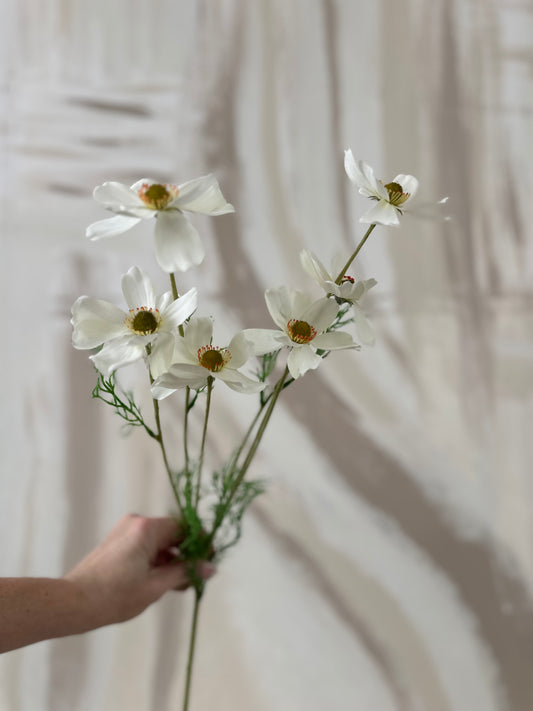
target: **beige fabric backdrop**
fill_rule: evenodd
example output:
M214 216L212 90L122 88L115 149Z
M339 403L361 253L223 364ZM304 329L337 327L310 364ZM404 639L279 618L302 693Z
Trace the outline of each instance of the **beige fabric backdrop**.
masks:
M306 286L297 255L305 245L327 259L337 249L349 250L362 233L358 218L366 206L343 174L342 153L349 146L383 177L406 171L420 177L422 201L449 195L450 224L405 219L400 230L377 228L359 262L359 276L380 282L365 302L378 334L375 348L334 355L286 393L254 469L271 484L246 521L244 537L210 585L202 614L192 709L284 711L329 709L367 711L529 711L533 706L532 424L533 408L532 242L528 230L531 196L532 4L526 0L380 0L153 0L49 0L4 0L1 30L1 158L2 437L0 575L59 575L97 543L123 512L167 513L169 488L153 447L138 433L120 439L120 422L89 396L95 379L88 359L70 346L69 307L81 292L120 302L119 276L136 263L157 274L148 227L102 244L85 241L85 225L104 216L90 198L93 186L109 178L130 182L146 174L177 183L214 171L236 215L197 222L209 251L204 265L183 277L182 286L199 285L202 313L215 315L220 335L249 326L270 326L262 291L283 284ZM38 645L0 658L0 708L9 711L168 711L179 708L192 595L170 596L135 621L80 637ZM218 387L210 462L221 460L253 406Z

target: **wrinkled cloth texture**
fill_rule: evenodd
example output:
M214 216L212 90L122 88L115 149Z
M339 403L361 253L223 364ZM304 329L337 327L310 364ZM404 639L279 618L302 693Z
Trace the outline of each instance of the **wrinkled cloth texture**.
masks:
M178 277L179 292L198 286L198 316L213 316L220 346L242 329L272 327L263 292L282 285L322 293L300 264L299 252L307 247L327 266L338 251L349 254L366 229L358 220L371 206L344 174L344 150L371 165L380 180L411 174L420 181L415 203L432 203L447 195L449 222L403 215L397 228L376 227L352 269L352 276L379 282L359 302L375 332L375 347L337 351L283 393L250 474L270 481L245 520L244 535L207 588L201 612L191 711L317 711L322 708L391 711L529 711L533 706L533 490L531 480L533 405L532 241L529 226L531 132L532 6L483 0L376 0L176 0L172 2L7 0L0 28L0 159L0 287L3 306L0 503L0 575L60 576L100 541L124 512L167 515L172 496L157 447L140 429L123 438L120 419L90 396L96 378L87 353L71 347L70 307L83 294L121 304L120 277L135 263L151 274L157 294L170 288L154 257L153 223L144 220L119 238L92 242L84 237L88 225L110 216L91 198L93 187L109 180L129 185L145 174L167 184L213 173L236 213L216 217L188 214L206 249L204 263ZM6 711L167 711L180 708L193 598L190 593L169 595L136 620L79 637L44 643L0 657L0 708ZM214 390L206 468L219 466L251 419L257 395L241 395L218 383ZM162 404L170 433L169 454L179 464L182 400L179 391ZM139 362L120 371L126 387L134 387L149 418L151 413L148 376ZM192 413L193 448L199 445L203 402Z

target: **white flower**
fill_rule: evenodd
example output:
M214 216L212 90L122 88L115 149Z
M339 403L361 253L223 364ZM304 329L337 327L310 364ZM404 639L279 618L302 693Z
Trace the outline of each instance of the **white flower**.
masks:
M358 348L349 334L337 331L327 332L327 330L335 321L339 308L335 300L326 298L316 300L302 292L281 287L265 291L265 298L268 309L274 321L280 330L262 329L248 329L244 331L245 336L253 342L255 355L262 355L287 346L291 348L287 362L291 377L297 378L305 374L308 370L317 368L323 358L315 353L317 349L325 351L348 348Z
M345 153L345 159L344 164L346 173L350 179L359 189L359 193L364 196L376 201L376 205L360 218L360 223L379 224L390 226L399 226L399 221L398 215L401 215L405 206L415 195L418 189L419 182L414 176L401 174L396 176L392 182L384 184L376 179L372 168L364 162L360 160L356 162L350 148Z
M147 354L147 346L150 346L151 358L160 359L165 351L172 349L175 330L193 313L197 306L197 292L195 287L174 301L170 292L156 297L150 278L138 267L133 267L122 277L122 290L129 309L128 313L108 302L85 296L79 297L72 307L73 344L76 349L91 349L103 345L102 349L96 354L90 357L97 369L107 377L115 370L142 358Z
M336 278L341 272L346 262L338 254L332 261L331 271L329 273L320 260L309 249L304 249L300 254L300 259L304 269L327 294L331 294L341 302L349 302L353 307L353 317L359 340L368 345L372 345L375 341L374 331L358 302L366 292L377 284L376 279L361 280L357 281L351 277L345 275L340 284L335 283Z
M232 389L241 393L256 393L264 389L265 384L252 380L237 370L253 355L251 344L242 332L235 335L227 347L218 347L211 345L213 325L210 318L197 318L190 321L186 326L184 336L177 336L174 341L174 349L170 360L171 364L168 370L157 378L152 387L152 394L155 399L163 399L176 390L188 386L194 389L205 387L209 376L222 380Z
M156 218L155 235L155 248L157 261L165 272L184 271L202 262L205 251L198 232L182 212L186 211L215 216L234 212L234 207L225 200L214 175L209 174L180 185L162 184L150 179L141 179L130 187L118 182L107 182L96 187L93 194L95 199L108 209L114 212L117 216L93 223L87 228L86 236L93 240L118 235L130 229L143 219Z

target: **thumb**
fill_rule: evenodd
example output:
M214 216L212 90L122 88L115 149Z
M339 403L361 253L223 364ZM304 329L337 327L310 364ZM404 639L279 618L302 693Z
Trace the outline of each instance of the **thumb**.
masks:
M184 590L192 584L188 572L188 565L184 562L180 561L158 566L152 569L150 574L161 595L168 590L175 589ZM208 579L214 575L216 571L215 567L209 563L203 561L198 563L196 569L199 576L204 580Z
M184 589L190 585L190 580L187 573L186 564L183 562L174 562L157 566L150 571L150 576L154 585L160 596L168 590L178 587Z

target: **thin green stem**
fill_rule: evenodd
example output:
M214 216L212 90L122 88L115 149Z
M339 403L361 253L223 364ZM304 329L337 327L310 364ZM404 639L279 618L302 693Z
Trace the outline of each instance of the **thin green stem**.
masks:
M188 385L186 388L186 395L184 416L183 437L183 441L185 461L185 465L187 472L189 467L188 440L188 419L190 396L190 389ZM169 274L173 299L176 300L179 298L179 294L174 273ZM182 324L179 324L178 330L181 337L184 337L184 329Z
M178 299L179 295L177 288L175 277L174 273L171 272L169 275L170 279L172 292L173 296L173 299L176 300Z
M335 281L336 284L340 284L348 269L356 257L375 227L376 227L376 223L372 223L369 227L367 231L353 253L349 259L339 273Z
M236 466L238 461L245 446L264 408L269 401L272 396L272 392L261 404L249 427L244 436L238 448L234 454L232 458L232 469Z
M208 422L210 410L211 396L214 380L214 376L208 376L207 381L207 397L205 413L199 460L198 469L198 476L195 505L197 509L200 496L201 482L205 448L206 439Z
M157 399L152 398L157 431L155 439L159 442L166 471L177 503L181 514L183 517L183 509L179 492L173 477L168 458L163 438L160 415L159 403ZM148 372L151 386L153 384L154 380L151 373L149 363L148 366ZM151 344L146 345L146 352L149 357L151 351Z
M187 472L189 468L188 438L188 419L190 396L190 388L188 385L186 388L185 410L184 414L183 437L184 454L185 460L185 466Z
M164 463L171 486L177 503L181 514L183 515L183 509L178 489L174 480L168 459L162 434L162 430L160 421L159 402L153 397L154 413L156 422L157 432L156 440L158 441L160 446Z
M192 621L191 633L190 637L188 657L186 679L185 690L184 694L183 707L182 711L188 711L191 685L192 671L194 656L199 608L199 604L201 599L201 593L197 590L195 592L195 602Z
M253 441L249 449L238 475L229 491L226 499L220 513L213 524L213 528L208 539L209 545L213 540L216 532L222 523L231 503L231 502L251 463L262 438L269 421L278 398L284 387L286 378L288 374L288 367L286 367L282 375L278 381L271 395L268 407L262 419Z

